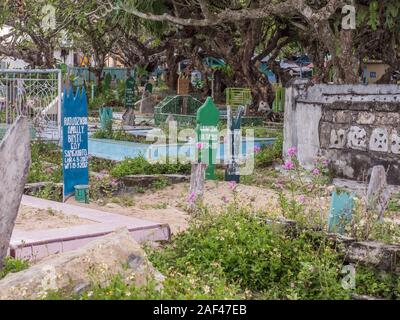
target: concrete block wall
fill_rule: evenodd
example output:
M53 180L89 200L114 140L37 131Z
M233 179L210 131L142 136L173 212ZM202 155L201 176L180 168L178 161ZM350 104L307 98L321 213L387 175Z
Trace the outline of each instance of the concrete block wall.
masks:
M400 185L400 86L390 85L320 85L309 86L303 79L292 83L286 92L286 103L284 133L284 154L289 147L294 146L298 147L300 163L307 168L312 168L314 158L320 155L328 157L337 176L362 181L368 178L371 168L375 165L384 165L388 172L388 183Z

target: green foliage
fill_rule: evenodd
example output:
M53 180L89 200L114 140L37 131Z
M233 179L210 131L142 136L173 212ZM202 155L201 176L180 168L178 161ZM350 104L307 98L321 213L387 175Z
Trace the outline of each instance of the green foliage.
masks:
M118 162L111 160L94 157L90 157L89 160L89 162L90 170L94 172L101 173L109 173L116 164Z
M108 176L101 177L95 176L91 176L90 178L89 189L89 194L90 200L94 200L94 201L105 198L109 198L113 197L115 193L119 190L119 181Z
M357 266L356 271L356 289L357 294L370 296L375 297L379 297L387 299L400 299L400 280L399 275L384 272L375 270L361 266Z
M61 153L57 145L51 143L47 143L38 141L31 144L31 164L30 171L28 177L28 183L41 182L50 182L57 183L62 181L62 158Z
M180 163L174 164L165 163L167 164L159 163L150 163L142 156L135 158L129 158L117 164L111 172L112 177L121 178L129 175L152 174L186 174L190 173L190 164L184 164Z
M255 159L256 167L260 168L265 167L272 166L273 162L277 160L282 159L283 141L283 135L278 135L277 140L272 146L266 146L262 148L260 152L259 152L255 155Z
M162 289L157 289L155 281L143 287L138 287L125 281L120 276L113 277L107 286L94 285L80 297L75 295L68 298L79 299L118 299L122 300L137 299L275 299L283 300L290 299L350 299L352 294L367 295L385 298L398 298L399 282L398 276L378 272L356 265L356 285L354 289L342 289L342 279L343 258L328 241L323 233L312 231L293 231L266 223L267 215L239 209L235 206L229 206L224 212L210 214L204 207L202 214L191 221L189 229L173 238L172 242L163 248L147 250L150 261L165 277ZM50 295L50 298L66 298L60 294Z
M54 183L50 183L44 187L32 193L32 196L44 199L53 201L62 202L63 198L63 190L62 186L58 186Z
M23 260L16 259L9 257L5 257L4 262L3 269L0 270L0 279L4 278L7 274L12 273L18 272L28 268L29 266L28 262Z
M319 240L314 242L313 235L304 233L295 238L290 237L281 230L275 229L266 223L262 216L256 216L247 211L230 208L226 213L216 216L207 215L192 224L188 232L175 238L173 243L161 252L154 252L149 256L157 268L165 274L183 274L189 277L193 275L213 275L227 280L227 284L240 288L241 292L250 291L252 296L270 299L323 299L346 298L347 294L341 288L338 277L341 266L340 260L335 252Z

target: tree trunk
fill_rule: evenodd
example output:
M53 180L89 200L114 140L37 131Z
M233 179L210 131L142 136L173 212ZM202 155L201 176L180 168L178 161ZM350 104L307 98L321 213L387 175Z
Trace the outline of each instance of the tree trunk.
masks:
M167 84L168 88L174 91L178 90L177 89L178 73L178 64L177 59L174 54L174 50L175 49L171 48L167 50L167 56L166 56L168 68L167 77Z
M335 74L339 83L351 84L355 84L360 82L359 71L359 60L353 53L353 46L352 48L353 40L353 35L351 30L342 30L340 33L340 50L339 54L334 56L333 63Z

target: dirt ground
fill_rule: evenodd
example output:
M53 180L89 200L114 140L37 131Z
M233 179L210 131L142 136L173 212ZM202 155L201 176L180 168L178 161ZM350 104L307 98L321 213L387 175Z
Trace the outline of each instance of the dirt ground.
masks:
M76 203L72 198L67 202L77 205L147 220L169 224L174 234L185 230L188 226L188 222L189 216L185 209L188 203L188 191L189 187L188 183L180 183L158 191L151 191L149 190L142 194L128 194L108 200L109 202L102 205L94 202L87 205ZM242 207L246 206L255 211L265 210L278 216L280 215L280 211L278 203L278 195L274 190L238 184L233 191L228 183L219 181L206 181L205 191L204 204L217 212L235 201ZM305 199L305 204L314 208L318 207L325 214L329 205L329 199L325 198L319 199Z
M25 231L41 230L46 229L54 229L59 228L70 227L79 225L95 223L95 222L74 216L68 216L56 211L51 209L43 210L32 208L27 206L21 205L19 211L16 222L15 227L17 229Z
M78 203L72 198L68 200L68 203L141 219L169 224L174 234L184 231L188 226L189 215L186 211L188 201L189 183L183 183L169 186L161 190L148 190L144 193L126 194L106 200L102 203L93 202L87 205ZM207 181L205 187L204 204L216 212L222 210L230 204L235 202L241 207L247 206L253 211L267 211L270 215L281 216L278 193L271 189L239 184L233 190L228 183L220 181ZM23 230L36 230L48 228L59 228L92 223L94 222L75 217L67 216L51 210L40 210L21 206L17 221L16 228ZM302 202L310 216L316 216L322 219L327 219L330 203L330 197L313 198L307 197L296 197L297 201ZM396 218L396 214L392 214L392 219Z

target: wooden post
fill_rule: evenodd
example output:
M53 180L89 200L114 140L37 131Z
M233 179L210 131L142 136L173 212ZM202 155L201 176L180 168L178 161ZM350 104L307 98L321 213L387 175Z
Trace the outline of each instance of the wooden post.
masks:
M188 201L190 210L192 211L195 209L198 202L203 200L204 194L204 189L205 173L206 165L203 163L194 163L196 164L192 164L191 173L189 193Z
M30 145L29 124L28 119L20 116L9 130L2 142L0 144L0 175L1 179L0 188L0 271L2 268L4 259L7 254L11 237L14 227L29 170L30 162Z

